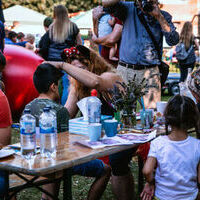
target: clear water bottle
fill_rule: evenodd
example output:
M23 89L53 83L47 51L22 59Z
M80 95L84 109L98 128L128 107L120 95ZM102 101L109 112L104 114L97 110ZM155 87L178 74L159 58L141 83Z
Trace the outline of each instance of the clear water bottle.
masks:
M95 89L91 91L91 97L89 97L87 102L88 114L88 122L91 123L100 123L101 119L101 102L97 96L97 92Z
M21 150L21 154L24 158L29 160L34 158L34 157L36 153L36 120L35 118L31 113L30 109L25 109L23 114L20 119L20 136Z
M43 110L43 112L40 116L39 120L40 134L40 152L42 157L48 157L46 158L54 157L56 154L56 140L57 136L55 124L56 124L56 119L55 115L50 112L50 109L45 107Z

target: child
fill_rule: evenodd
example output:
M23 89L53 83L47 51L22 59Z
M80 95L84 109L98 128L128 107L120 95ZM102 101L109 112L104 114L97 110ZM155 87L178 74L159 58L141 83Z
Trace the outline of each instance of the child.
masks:
M167 104L164 114L166 122L166 130L168 134L168 126L172 127L169 135L160 136L153 141L151 143L150 149L147 160L144 166L143 171L147 182L142 193L141 194L142 200L149 200L153 198L155 189L155 199L164 200L199 200L200 198L198 186L200 182L200 140L187 135L188 129L195 128L198 135L200 118L198 110L194 102L189 98L185 96L176 95ZM154 174L154 170L156 167L155 176Z
M98 37L103 37L111 33L112 31L113 26L114 28L115 22L115 18L110 15L109 13L105 12L105 14L99 19L98 30ZM110 60L114 61L118 61L118 59L115 55L117 51L117 44L116 42L114 46L110 48L109 57Z

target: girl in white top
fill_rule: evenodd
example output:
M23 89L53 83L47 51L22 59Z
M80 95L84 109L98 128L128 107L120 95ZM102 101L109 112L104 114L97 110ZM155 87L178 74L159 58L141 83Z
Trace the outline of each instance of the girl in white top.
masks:
M198 137L199 135L199 124L200 116L197 108L194 102L188 97L177 95L172 98L167 105L164 114L166 122L166 131L168 134L168 126L170 126L171 130L167 136L160 136L153 141L151 143L150 149L147 160L144 166L143 171L147 182L142 193L141 194L142 200L149 200L153 199L166 200L200 200L199 188L198 188L200 181L200 140L192 137L188 136L187 130L195 127Z

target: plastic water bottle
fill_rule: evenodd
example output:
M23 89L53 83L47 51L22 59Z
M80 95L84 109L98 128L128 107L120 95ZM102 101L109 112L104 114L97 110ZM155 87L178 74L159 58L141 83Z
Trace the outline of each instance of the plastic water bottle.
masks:
M40 152L42 157L48 157L46 158L54 157L56 154L56 129L55 125L56 123L56 119L55 115L50 112L50 109L45 107L43 110L43 112L40 116L39 120L40 134Z
M101 119L101 102L97 96L97 92L94 88L91 92L91 98L90 96L87 102L88 114L88 122L91 123L100 123Z
M30 109L25 109L23 114L20 119L20 136L21 150L21 154L24 158L30 160L28 159L33 159L35 154L36 154L36 120L34 116L32 115L31 114Z

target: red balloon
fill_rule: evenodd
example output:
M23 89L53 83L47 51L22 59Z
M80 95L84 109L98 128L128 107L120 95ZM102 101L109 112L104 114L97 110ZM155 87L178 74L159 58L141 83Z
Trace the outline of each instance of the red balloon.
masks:
M4 54L6 58L7 62L6 68L3 72L3 78L5 86L5 92L9 102L13 116L19 116L23 110L26 104L28 103L39 95L34 86L33 81L33 75L38 65L42 63L43 59L32 51L27 49L23 47L12 45L5 45Z

